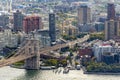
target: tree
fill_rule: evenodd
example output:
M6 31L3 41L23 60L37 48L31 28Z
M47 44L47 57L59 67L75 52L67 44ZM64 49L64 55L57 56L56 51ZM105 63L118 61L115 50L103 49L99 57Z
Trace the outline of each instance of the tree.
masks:
M76 62L75 61L75 65L78 65L80 63Z
M77 26L77 22L78 24L77 20L73 20L75 21L72 21L72 25Z
M87 41L91 41L97 39L104 40L104 33L94 33L90 34L90 39Z
M73 56L73 52L71 50L70 55L70 57Z
M62 64L64 68L67 64L67 60L65 59L64 59L60 61L59 60L59 64Z
M58 62L56 59L48 59L50 60L46 60L45 63L46 65L51 66L57 66Z

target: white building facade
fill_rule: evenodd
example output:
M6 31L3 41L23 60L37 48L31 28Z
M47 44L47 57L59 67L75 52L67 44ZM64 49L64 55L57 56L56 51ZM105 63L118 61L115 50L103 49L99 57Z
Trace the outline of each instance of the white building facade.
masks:
M105 53L111 53L113 49L113 48L110 44L104 43L96 43L93 45L93 49L94 55L99 63L102 59L102 55Z

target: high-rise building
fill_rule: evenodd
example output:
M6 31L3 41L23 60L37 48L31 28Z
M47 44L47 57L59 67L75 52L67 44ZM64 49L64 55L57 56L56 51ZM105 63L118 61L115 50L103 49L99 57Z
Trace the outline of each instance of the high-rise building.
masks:
M9 23L9 17L6 15L0 15L0 26L4 27L5 28Z
M107 17L107 21L105 21L105 40L113 39L117 36L119 36L119 29L120 23L119 25L119 20L116 19L115 10L114 2L110 1L108 4L107 13L108 14Z
M91 11L90 7L89 7L86 5L81 5L78 9L78 22L79 26L81 24L86 24L91 22Z
M35 30L42 29L43 29L41 17L37 16L27 16L29 17L25 17L23 21L23 29L25 33L28 33Z
M104 23L100 22L96 22L95 24L95 28L97 32L101 32L104 31L105 26Z
M113 39L114 37L119 36L119 21L111 20L109 20L105 22L105 40Z
M17 31L21 31L23 27L23 15L18 9L14 14L14 29L12 30Z
M49 16L49 35L51 39L51 42L55 42L56 40L56 34L55 21L55 14L54 13L50 13Z
M113 2L109 2L108 4L107 11L107 15L108 13L107 18L108 20L112 19L115 20L115 7Z

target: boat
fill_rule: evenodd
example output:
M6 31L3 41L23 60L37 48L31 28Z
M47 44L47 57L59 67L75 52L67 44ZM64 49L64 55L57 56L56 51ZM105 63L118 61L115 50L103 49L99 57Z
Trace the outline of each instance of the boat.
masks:
M77 70L80 70L80 67L82 66L78 65L76 67Z
M43 70L51 70L51 66L41 66L40 69Z
M71 70L75 70L75 67L71 66L67 66L68 69Z
M69 72L69 69L68 68L64 68L63 72L64 74Z
M56 69L56 66L51 66L51 69Z

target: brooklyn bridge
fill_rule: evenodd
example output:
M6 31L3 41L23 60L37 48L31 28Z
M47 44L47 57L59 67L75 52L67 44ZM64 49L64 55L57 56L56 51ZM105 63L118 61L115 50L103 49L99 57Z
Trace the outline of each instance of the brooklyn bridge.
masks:
M7 59L1 60L0 63L0 67L2 67L7 66L20 61L25 60L25 68L28 69L39 69L40 65L40 55L42 54L46 54L50 52L51 51L57 50L65 47L70 47L78 43L82 43L88 40L89 39L89 35L87 35L82 38L76 39L78 40L70 41L65 43L59 44L53 46L42 48L40 48L39 43L39 41L37 40L32 39L26 40L22 43L20 48L16 52L13 56Z

